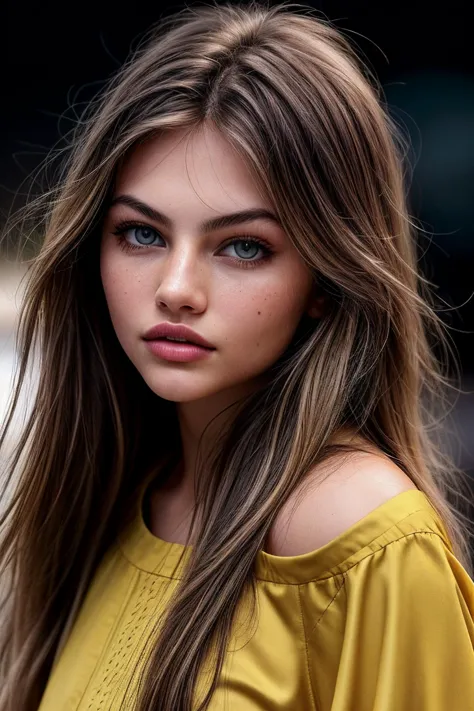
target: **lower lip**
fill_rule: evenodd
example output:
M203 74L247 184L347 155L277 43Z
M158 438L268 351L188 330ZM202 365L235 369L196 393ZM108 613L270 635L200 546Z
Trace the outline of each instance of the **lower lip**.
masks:
M177 362L187 362L204 359L210 356L214 349L205 348L197 345L174 342L162 340L147 340L146 344L150 351L155 355L165 360Z

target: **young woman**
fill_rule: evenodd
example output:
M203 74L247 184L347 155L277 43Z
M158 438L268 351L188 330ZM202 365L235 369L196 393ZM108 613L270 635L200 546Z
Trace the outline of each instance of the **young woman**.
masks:
M467 518L460 511L462 475L436 445L433 426L448 379L434 353L434 335L442 345L443 328L418 267L414 227L407 211L402 138L386 112L379 88L338 30L303 6L251 4L190 7L161 23L107 87L76 130L55 190L42 197L44 240L29 268L18 330L19 371L3 436L3 444L33 352L38 374L37 393L3 479L13 492L4 512L1 555L3 588L1 711L225 711L464 711L474 707L474 597Z

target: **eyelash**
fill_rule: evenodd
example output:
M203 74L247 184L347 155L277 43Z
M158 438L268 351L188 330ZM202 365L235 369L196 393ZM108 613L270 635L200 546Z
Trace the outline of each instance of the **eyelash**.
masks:
M243 235L238 237L233 238L226 244L222 248L226 247L237 242L249 242L257 244L262 250L264 254L262 258L254 260L246 260L237 257L233 259L238 263L239 267L246 268L253 268L270 258L274 252L270 247L269 243L262 239L249 235ZM132 221L126 221L118 224L113 232L114 235L117 236L118 243L121 249L126 252L148 249L148 246L139 246L130 244L125 238L125 234L129 229L144 228L151 230L161 237L161 235L158 231L146 224Z

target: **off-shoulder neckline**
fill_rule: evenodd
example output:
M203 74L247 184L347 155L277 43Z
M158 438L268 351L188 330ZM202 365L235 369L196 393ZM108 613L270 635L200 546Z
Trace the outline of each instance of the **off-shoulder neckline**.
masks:
M410 489L396 495L384 502L323 546L307 553L293 556L277 556L262 550L258 552L255 562L255 574L257 579L284 584L301 584L336 574L335 570L352 556L412 513L422 510L430 514L440 535L446 536L445 529L427 495L419 489ZM140 489L135 515L131 522L119 536L119 545L127 560L135 567L153 574L175 579L181 579L187 562L192 552L192 546L165 540L153 534L147 526L143 514L143 502L147 485L143 485Z

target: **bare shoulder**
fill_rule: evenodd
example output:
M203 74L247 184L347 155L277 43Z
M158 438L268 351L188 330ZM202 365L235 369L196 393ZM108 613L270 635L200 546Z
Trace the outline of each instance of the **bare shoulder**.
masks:
M269 534L264 550L272 554L282 556L300 555L317 549L328 543L385 502L404 491L417 488L410 478L398 466L382 453L375 451L370 453L354 453L330 464L329 475L324 479L328 467L324 464L311 471L305 479L304 486L293 494L279 513Z

